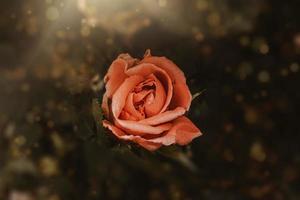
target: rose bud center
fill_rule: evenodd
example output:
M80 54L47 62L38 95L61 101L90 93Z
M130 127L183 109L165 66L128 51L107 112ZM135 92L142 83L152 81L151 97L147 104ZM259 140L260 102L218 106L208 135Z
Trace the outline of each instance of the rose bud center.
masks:
M136 85L128 95L127 97L125 106L122 111L120 117L122 119L138 121L155 115L159 113L164 105L166 98L166 93L164 88L162 84L159 80L154 74L150 74L145 80Z

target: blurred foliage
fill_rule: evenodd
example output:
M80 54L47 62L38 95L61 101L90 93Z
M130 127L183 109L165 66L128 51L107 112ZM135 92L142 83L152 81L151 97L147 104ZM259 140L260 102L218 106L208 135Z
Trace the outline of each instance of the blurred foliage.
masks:
M0 8L0 154L0 199L16 200L21 199L31 200L40 199L54 200L71 199L214 199L258 199L295 200L300 198L299 110L300 94L298 90L299 80L300 29L299 2L295 0L284 1L274 0L250 0L246 1L230 0L192 0L188 2L181 0L131 0L97 1L79 0L75 1L65 0L26 1L2 0ZM205 89L193 102L188 115L205 134L186 147L170 146L153 153L144 150L133 144L119 141L100 125L102 115L99 106L103 92L103 76L111 62L121 53L126 52L140 58L149 47L154 55L166 56L178 64L185 73L192 93L197 94Z

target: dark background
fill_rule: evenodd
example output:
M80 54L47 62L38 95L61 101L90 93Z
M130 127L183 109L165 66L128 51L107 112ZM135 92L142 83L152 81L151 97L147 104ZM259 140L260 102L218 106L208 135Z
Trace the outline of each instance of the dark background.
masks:
M299 108L300 95L299 91L300 18L299 1L259 0L240 1L236 0L140 0L90 0L66 1L50 0L43 1L35 0L20 1L14 0L1 0L0 9L0 199L26 200L45 199L49 200L72 199L217 199L258 199L293 200L300 199ZM117 141L93 119L92 99L101 97L103 93L101 80L111 62L121 53L129 53L134 57L141 58L148 47L156 55L166 56L175 62L185 73L192 93L206 90L194 100L188 115L204 134L186 147L170 146L152 154L132 144Z

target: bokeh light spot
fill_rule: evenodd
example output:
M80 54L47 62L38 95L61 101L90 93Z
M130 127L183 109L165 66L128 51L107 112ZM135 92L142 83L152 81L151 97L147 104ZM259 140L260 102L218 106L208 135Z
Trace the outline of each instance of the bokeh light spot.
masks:
M260 72L259 71L258 77L257 77L260 82L265 83L269 82L270 80L270 75L268 71L264 70Z
M57 8L53 6L50 6L46 11L46 16L48 20L53 21L57 20L59 18L60 14Z
M262 145L260 144L262 143L256 142L252 144L250 151L250 155L253 159L257 161L262 162L266 159L266 154Z

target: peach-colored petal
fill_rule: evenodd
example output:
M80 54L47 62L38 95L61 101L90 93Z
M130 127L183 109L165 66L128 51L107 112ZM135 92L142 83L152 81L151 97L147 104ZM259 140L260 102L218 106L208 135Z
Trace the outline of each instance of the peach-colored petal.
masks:
M152 56L149 52L146 57L142 60L141 59L140 63L151 63L161 68L168 73L171 78L173 83L174 83L173 94L174 92L173 96L171 104L172 104L172 108L179 107L183 107L187 110L189 110L192 98L190 91L187 85L186 84L186 79L184 74L176 64L175 64L170 60L165 57L160 57Z
M171 79L177 81L186 83L186 79L183 72L182 71L177 65L170 60L165 57L149 56L149 55L140 61L140 63L150 63L161 68L167 72L170 75Z
M126 74L130 76L133 75L140 75L146 77L150 75L150 74L154 74L160 81L164 86L166 91L167 91L167 94L164 106L163 107L160 112L164 112L166 110L170 103L171 99L173 95L173 91L172 82L168 74L162 69L152 64L147 63L143 63L131 68L126 71Z
M146 149L150 151L154 151L161 147L163 145L161 144L152 142L139 137L137 137L132 141L134 141Z
M124 120L128 120L137 121L138 119L137 118L126 111L124 110L122 110L122 111L119 117L120 117L120 119Z
M151 93L148 95L147 96L145 99L144 107L145 106L152 104L155 98L153 93ZM151 111L148 113L149 116Z
M167 133L160 137L155 138L153 139L149 139L149 141L156 143L157 143L168 146L169 145L175 144L176 142L176 136L174 132L171 133L167 132Z
M153 151L159 148L162 144L149 141L139 136L130 135L126 135L125 132L113 125L108 121L107 120L103 120L102 122L104 127L108 128L114 135L120 139L126 140L128 141L132 141L140 145L150 151Z
M136 86L134 91L138 93L139 92L143 91L143 88L148 86L149 88L154 85L154 80L152 79L148 76L149 77L145 77L145 80L143 82Z
M104 114L108 119L109 117L109 108L108 101L116 90L122 83L127 76L125 73L126 68L127 70L128 64L125 59L118 58L113 62L109 68L107 73L104 78L104 81L106 90L103 96L102 104L101 105Z
M124 107L126 100L126 98L131 90L135 87L134 86L141 82L144 78L141 76L137 75L133 75L125 79L121 85L112 96L112 104L111 102L112 113L115 119L117 119L119 116L121 112Z
M108 121L106 120L102 120L102 123L104 127L110 129L108 130L112 131L113 134L119 138L121 138L121 137L126 135L125 132L113 125Z
M139 120L144 119L145 117L144 115L137 110L136 109L134 106L134 101L133 96L135 95L134 93L130 93L127 98L124 108L124 110L125 110L135 117Z
M191 142L193 139L202 135L201 131L186 117L179 117L181 118L177 118L174 122L174 126L172 128L173 130L171 131L176 131L176 143L180 145L185 145Z
M120 54L116 60L111 64L104 78L104 81L106 90L104 94L101 107L102 107L104 114L108 119L109 117L109 112L108 99L110 99L118 87L120 86L127 76L125 73L126 70L138 61L138 59L136 59L132 58L129 54Z
M189 143L195 138L203 134L200 131L189 119L184 116L174 119L172 128L164 135L160 137L154 139L150 139L149 141L157 143L161 143L164 145L170 145L176 143L180 145L185 145Z
M185 83L180 83L176 82L173 86L173 96L170 105L170 109L172 109L180 106L186 108L184 109L189 110L191 104L192 98L192 96L188 87Z
M152 92L154 91L152 90L142 90L141 92L135 93L133 95L133 101L134 103L139 102L142 100L148 95Z
M128 65L127 64L127 68L129 68L135 65L139 60L140 59L133 58L129 55L131 54L125 53L123 53L119 55L118 58L121 59L125 60L126 61Z
M111 65L109 68L107 73L104 78L105 85L106 91L105 95L106 94L108 98L112 98L111 97L116 90L122 83L127 76L125 73L125 71L127 68L128 63L125 60L121 59L116 59Z
M153 116L159 113L162 109L162 108L165 104L166 99L166 95L165 90L161 82L157 79L155 75L151 74L149 77L154 79L154 83L156 88L155 91L155 96L153 100L154 101L149 101L150 103L148 104L146 100L145 108L145 112L148 118L149 117ZM151 97L150 95L149 97Z
M137 121L134 121L117 119L115 123L118 127L127 132L136 135L140 135L140 136L144 135L149 134L157 135L162 133L165 131L169 130L172 126L172 124L171 123L167 123L156 126L151 126L146 124L142 124Z
M139 123L150 125L156 125L164 123L169 122L181 116L185 113L185 109L181 107L179 107L173 110L170 110L163 113L161 113L152 117L151 117L144 119L140 120Z

